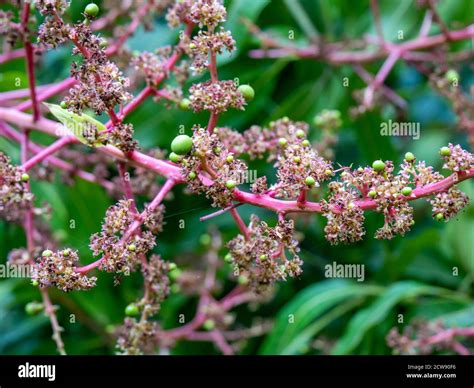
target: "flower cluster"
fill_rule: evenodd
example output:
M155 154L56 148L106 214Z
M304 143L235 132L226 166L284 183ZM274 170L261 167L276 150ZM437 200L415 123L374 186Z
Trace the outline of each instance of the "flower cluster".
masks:
M315 116L314 120L314 124L318 127L324 130L329 131L333 131L339 128L342 124L341 116L341 112L337 110L331 110L325 109Z
M43 251L42 256L38 258L33 271L32 278L33 282L37 282L40 287L56 287L65 292L69 292L75 290L87 290L95 286L97 278L93 277L89 277L76 271L75 268L79 260L77 252L68 248L54 252L47 250Z
M215 82L209 81L203 83L193 84L190 89L190 107L197 113L203 110L208 110L216 114L224 112L231 108L243 110L245 105L245 100L242 95L237 89L235 82L231 80Z
M278 157L276 165L278 169L277 173L279 180L276 190L277 196L287 198L297 198L301 191L314 186L319 187L320 183L328 179L333 175L333 171L330 162L319 156L317 152L310 147L309 142L299 139L299 142L294 144L284 144L282 153Z
M196 0L192 2L192 5L189 10L189 17L194 23L198 24L200 28L206 26L210 30L214 29L218 24L226 20L227 13L225 8L219 0Z
M207 69L209 64L208 61L209 53L220 54L225 50L231 53L236 49L234 40L231 35L230 31L225 31L222 27L219 32L210 33L207 31L199 31L197 35L194 37L189 45L190 54L193 59L192 66L192 70L196 73L200 73Z
M148 85L156 87L159 83L163 76L167 75L167 71L165 67L166 61L168 60L171 53L171 48L167 47L154 53L148 52L142 52L137 55L133 56L131 63L136 69L141 71L145 76L146 81Z
M134 214L131 210L132 200L120 200L117 204L112 206L107 210L106 215L101 232L91 236L90 247L95 257L103 254L100 269L109 272L129 274L130 272L134 271L139 262L140 255L145 254L155 246L155 239L150 230L135 234L123 240L125 235L135 219Z
M443 147L440 151L441 155L445 162L442 168L448 169L454 172L466 171L474 168L474 155L463 149L462 149L460 145L454 145L450 143L447 147Z
M138 142L133 138L134 130L133 125L129 123L126 124L121 122L113 126L111 131L107 135L107 141L121 150L125 153L131 152L137 148Z
M401 332L396 328L392 328L386 338L388 346L392 348L394 354L401 355L426 355L448 350L452 351L460 344L453 334L457 328L448 328L440 321L432 321L416 320L404 328Z
M167 297L170 291L168 274L170 270L170 265L161 259L160 256L154 254L150 256L147 266L142 267L142 270L144 278L148 291L144 297L136 305L143 311L143 315L146 317L154 315L158 312L160 305Z
M102 44L103 40L92 34L91 28L83 23L75 25L72 38L76 45L73 53L83 55L83 63L72 62L71 75L80 83L72 88L68 97L64 100L68 109L78 113L87 108L93 109L98 114L111 110L117 105L123 104L131 99L131 96L127 90L129 83L128 79L124 78L122 74L115 64L108 59Z
M69 39L72 31L71 27L63 22L57 15L62 15L69 6L69 1L61 0L39 0L35 2L36 6L40 12L45 18L44 22L39 26L37 42L39 43L47 48L55 48Z
M265 222L261 222L257 216L253 215L248 228L249 236L247 240L242 234L236 237L227 244L229 250L230 260L235 267L235 272L239 277L239 281L249 283L256 291L261 292L265 290L274 283L279 280L286 280L287 277L294 277L299 276L302 272L301 266L302 262L297 254L299 251L298 243L294 236L294 224L293 220L287 220L280 218L276 226L272 227L268 226ZM288 252L291 256L291 258L286 257Z
M446 221L452 218L458 214L469 202L468 196L456 187L452 187L446 192L440 193L436 195L431 199L429 201L432 206L432 214L435 219L439 221L446 220Z
M205 192L207 197L213 200L212 206L216 206L225 207L230 205L233 197L232 190L246 177L247 166L241 161L235 158L223 145L216 134L210 134L203 128L196 126L193 129L194 133L192 150L181 160L182 167L181 171L187 182L190 189L194 192Z
M175 28L184 23L190 21L188 17L189 13L193 0L182 0L180 1L175 1L173 5L169 8L166 15L166 19L170 28Z
M22 39L23 35L23 31L20 24L15 22L13 19L13 12L9 11L0 10L0 36L5 36L5 42L12 48L16 43Z
M145 321L138 321L133 318L126 318L124 324L119 331L119 334L117 342L118 353L122 355L133 355L154 354L158 344L156 337L159 327L157 323L153 321L143 320Z
M309 127L307 123L300 121L292 121L287 116L280 119L269 123L268 127L262 127L254 125L247 129L242 134L229 128L224 127L218 128L215 131L225 146L237 154L248 154L251 159L262 158L265 153L269 153L268 161L275 160L287 144L301 144L306 147L309 146L309 141L305 139L309 131Z
M31 206L33 196L27 189L25 183L29 179L28 175L23 173L20 168L12 165L10 159L4 154L0 152L0 217L8 221L16 222L23 221L25 210Z
M340 242L347 243L352 243L361 240L365 234L365 230L363 224L365 219L363 211L355 204L357 197L356 193L341 182L331 182L329 185L331 195L328 201L324 200L321 201L323 214L327 219L327 224L324 229L326 239L332 244L336 244Z

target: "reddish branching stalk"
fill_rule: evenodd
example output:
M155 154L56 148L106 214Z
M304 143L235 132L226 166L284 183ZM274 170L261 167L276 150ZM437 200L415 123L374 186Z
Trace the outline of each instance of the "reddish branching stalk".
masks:
M30 97L32 102L33 114L33 120L36 121L39 119L41 113L40 112L39 105L37 99L36 85L35 74L33 46L29 40L29 33L28 24L30 13L30 2L25 2L23 8L21 18L21 24L23 29L24 39L24 43L26 62L29 85L30 93Z
M423 343L427 345L433 345L446 343L450 343L453 350L461 355L469 355L472 353L466 347L456 340L456 337L474 337L474 327L468 327L464 328L450 328L442 331L424 340Z
M233 192L234 201L249 204L278 212L289 213L321 213L321 203L308 201L302 206L295 200L285 200L273 198L270 194L255 194L236 189ZM97 148L96 151L106 154L120 160L127 160L133 165L154 171L158 174L167 178L171 178L177 183L182 183L183 179L180 173L180 169L174 164L157 159L137 151L134 151L126 155L114 146L109 145ZM0 119L25 128L35 129L56 137L56 132L59 123L43 118L34 124L31 115L19 112L13 109L5 108L0 108ZM452 174L438 182L432 183L425 186L414 189L412 195L404 199L407 202L439 193L445 191L454 185L465 180L474 177L474 169ZM363 210L372 210L377 207L376 202L370 199L362 199L354 203Z

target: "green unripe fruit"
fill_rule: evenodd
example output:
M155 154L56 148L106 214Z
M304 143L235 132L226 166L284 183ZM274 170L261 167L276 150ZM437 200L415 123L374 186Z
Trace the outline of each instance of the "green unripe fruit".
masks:
M451 156L451 151L449 147L445 146L440 149L440 153L442 156L446 156L447 157Z
M445 78L451 83L453 83L458 82L459 78L459 75L457 71L453 69L449 69L445 74Z
M99 46L102 48L106 48L108 45L108 41L105 39L101 39L100 43L99 41Z
M409 152L408 151L405 155L405 160L409 162L411 162L415 160L415 157L413 153Z
M315 185L316 182L314 178L310 176L309 176L307 177L306 177L305 181L306 185L311 187Z
M233 180L228 180L226 183L226 185L227 189L232 190L236 187L236 182Z
M63 256L68 257L69 257L71 251L69 250L71 249L66 249L62 251Z
M208 319L203 323L203 327L206 331L210 331L214 329L215 327L215 323L212 319Z
M266 261L267 259L267 255L263 254L261 255L260 256L260 261Z
M297 157L293 157L295 158L293 159L295 163L300 163L301 162L301 158L299 156L295 156Z
M278 144L283 147L287 145L288 142L287 139L283 138L281 138L278 140Z
M197 48L196 44L194 43L190 43L189 46L190 49L193 50Z
M172 262L171 264L170 262L168 266L169 270L169 271L173 271L173 270L177 269L177 265L176 264Z
M30 177L27 173L23 173L21 176L21 180L24 182L28 182L30 178Z
M206 246L211 244L211 240L212 240L210 235L208 234L202 234L199 240L201 244Z
M171 280L176 280L181 276L182 272L179 268L177 268L169 272L169 276Z
M404 187L401 191L401 193L405 196L410 196L412 192L412 188L410 187Z
M178 283L177 285L176 283L170 286L170 289L173 294L176 294L180 292L181 290L181 288Z
M309 140L305 139L307 140L303 140L301 143L302 146L306 147L310 146L310 144Z
M232 163L234 161L234 157L232 155L228 155L226 158L227 163Z
M240 285L244 285L248 284L248 280L247 276L243 275L240 275L237 280Z
M33 279L31 281L31 285L35 287L38 287L39 286L39 282L37 280Z
M132 244L128 245L127 249L132 252L133 252L137 249L136 248L135 244Z
M372 190L368 192L368 196L371 198L375 198L377 194L378 193L374 190Z
M325 170L325 175L330 176L333 174L332 170L328 169Z
M30 302L25 305L25 311L28 315L32 316L36 315L42 311L43 311L44 307L42 303L36 302Z
M375 171L379 172L384 170L386 166L385 163L381 160L377 160L373 162L372 167Z
M169 158L172 162L176 163L180 163L180 162L182 159L183 158L179 155L173 152L171 152L169 156Z
M179 103L179 108L183 110L188 110L190 105L190 100L186 98L183 98Z
M90 3L85 7L84 12L87 16L95 18L99 13L99 7L94 3Z
M232 255L229 253L227 253L224 258L224 259L227 263L231 263L232 261Z
M171 150L175 153L179 155L185 155L191 151L193 144L191 137L187 135L179 135L174 138L174 139L171 144Z
M45 257L51 257L53 254L54 253L50 250L45 250L42 252L42 256Z
M245 100L249 101L254 99L255 95L255 91L254 90L250 85L244 84L245 85L241 85L238 87L238 91L241 93Z
M295 134L296 136L296 137L300 138L304 138L306 136L304 131L300 129L298 129Z
M61 101L60 106L62 109L67 109L67 103L65 101Z
M196 173L192 171L188 174L188 178L193 180L194 179L195 179L197 175L196 174Z
M132 303L125 307L125 315L132 317L134 316L138 316L139 314L139 309L137 305L133 303Z
M444 219L444 215L441 213L437 213L435 217L437 221L442 221Z

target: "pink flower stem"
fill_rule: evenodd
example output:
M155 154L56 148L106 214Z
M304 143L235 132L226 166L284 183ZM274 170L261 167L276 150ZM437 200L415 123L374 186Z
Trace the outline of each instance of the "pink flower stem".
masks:
M221 350L222 354L227 355L234 355L234 351L232 347L228 344L224 336L220 330L212 330L210 334L212 340L219 349Z
M21 89L9 91L4 92L0 93L0 103L4 103L9 101L14 100L25 98L30 96L30 89L28 88L26 89ZM55 85L53 84L48 84L46 85L37 86L36 88L37 92L39 92L47 89Z
M128 38L132 36L140 25L144 17L146 17L150 10L151 2L147 1L145 5L140 8L135 14L131 22L128 26L123 34L119 38L117 42L107 48L106 53L109 56L111 56L118 52L123 45L124 45Z
M456 337L474 337L474 327L450 328L442 331L430 337L426 340L426 344L431 345L435 344L444 343L451 345L452 349L461 355L471 355L470 351L463 345L459 342L453 339Z
M139 152L134 151L126 155L116 147L109 145L96 148L96 151L106 154L120 160L129 161L132 165L151 170L162 176L173 179L176 184L183 183L184 181L181 175L179 166L172 163L160 160ZM274 198L268 194L256 194L234 189L233 194L235 201L245 203L264 208L277 212L290 213L303 212L312 213L321 213L321 207L320 203L307 201L302 208L295 200L283 200ZM0 120L4 120L21 127L35 129L53 136L57 136L58 123L44 118L35 123L32 120L31 115L9 108L4 108L0 107ZM444 192L454 185L460 182L474 177L474 168L466 171L455 173L439 181L414 189L412 195L402 199L408 202L416 199L433 195L439 193ZM362 199L354 202L363 210L371 210L376 209L377 203L370 199ZM332 211L339 212L335 207Z
M138 211L136 207L135 201L130 181L125 162L121 161L117 162L119 172L122 182L123 189L125 197L127 200L131 200L132 204L131 205L131 209L135 214L139 212Z
M219 210L208 215L201 217L200 218L201 223L202 222L221 215L229 211L234 208L236 208L244 204L242 203L237 203L239 204L234 204L225 208Z
M246 225L239 214L236 208L234 207L230 209L230 213L233 218L235 221L239 229L244 236L247 241L250 237L248 229Z
M278 58L290 56L294 56L302 58L310 58L323 61L337 65L348 63L366 63L385 58L390 54L392 48L404 53L411 51L425 49L441 45L447 41L445 34L439 34L432 36L420 36L412 40L397 45L393 44L389 44L390 50L383 49L375 51L340 51L332 50L322 54L316 46L310 46L305 48L287 47L282 47L268 50L264 49L251 50L250 56L254 58ZM474 37L474 24L463 29L450 32L451 41L465 40Z
M37 121L41 115L37 99L35 75L33 46L29 40L28 25L29 18L30 12L30 3L25 1L21 17L21 22L23 30L25 36L24 41L24 45L26 57L26 62L29 85L30 93L30 97L32 102L33 114L33 121Z
M25 172L27 171L53 154L65 146L74 142L77 139L68 136L61 138L49 146L45 148L39 153L38 153L33 157L28 160L21 166Z
M56 167L69 173L75 175L84 180L101 185L102 186L109 191L115 190L115 186L112 182L102 179L98 178L97 176L89 172L78 169L71 164L59 158L53 156L49 156L45 159L50 163ZM5 136L14 141L21 143L22 135L6 124L0 121L0 131L4 133ZM44 148L30 141L29 142L28 149L37 154L41 153L44 149Z
M211 112L210 118L208 124L207 129L210 134L212 134L217 124L218 118L218 114L214 113L216 112Z
M65 91L73 86L77 81L73 78L66 78L66 79L53 86L50 87L38 94L37 98L38 102L44 101L56 95ZM15 107L17 110L22 111L32 108L32 100L28 100L19 104Z
M23 48L19 49L6 52L2 54L0 54L0 64L2 64L12 60L25 57L25 49Z

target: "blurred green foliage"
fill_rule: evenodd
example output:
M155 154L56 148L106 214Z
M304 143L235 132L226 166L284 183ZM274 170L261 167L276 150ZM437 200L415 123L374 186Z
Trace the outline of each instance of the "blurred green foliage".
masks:
M446 325L474 325L474 208L471 204L461 215L447 224L432 221L428 204L422 200L416 206L416 226L407 236L388 241L376 241L372 236L383 221L379 214L367 214L365 241L349 246L331 246L323 237L324 218L315 214L297 218L297 230L304 232L301 256L305 263L302 278L279 284L274 299L254 312L244 305L236 310L237 322L242 325L249 324L255 316L275 318L274 329L265 337L249 341L244 350L246 354L314 354L313 338L320 335L331 341L333 354L389 354L384 338L391 327L398 325L397 314L404 313L404 325L415 317L443 320ZM258 45L239 20L243 15L277 36L285 36L289 30L295 31L295 44L304 45L307 40L305 33L319 33L331 41L376 33L367 1L267 0L228 0L228 21L225 26L233 32L239 50L231 56L218 59L221 79L239 78L241 83L250 83L256 91L256 98L244 112L230 112L221 116L219 124L243 130L253 124L264 124L283 116L310 122L321 109L340 109L344 122L334 160L341 164L367 165L377 158L392 159L398 164L407 150L438 168L442 167L436 149L450 141L466 145L465 136L456 131L455 118L448 103L429 89L425 77L400 62L386 81L410 102L405 120L421 122L421 140L383 137L379 135L379 122L395 117L393 110L383 107L354 120L348 114L348 108L354 104L351 92L364 86L350 66L333 67L309 60L281 59L252 60L247 52ZM101 354L114 352L113 342L107 334L109 327L122 323L124 307L140 296L142 283L139 275L128 276L119 287L114 287L112 276L101 273L96 288L89 292L77 292L66 295L52 291L53 301L61 306L58 311L68 354ZM38 203L48 202L53 210L50 224L63 245L78 248L83 264L93 261L88 246L89 236L100 229L101 218L112 201L101 188L80 180L71 187L57 181L53 183L32 182ZM25 303L40 299L39 293L24 280L2 279L0 283L0 354L55 354L49 323L45 316L29 317L24 313ZM201 223L198 218L212 211L206 198L185 196L180 189L174 189L174 200L166 201L166 230L159 236L156 251L168 260L189 263L189 255L196 262L203 249L198 239L210 226L218 228L227 241L238 232L230 216L226 215ZM178 111L149 100L129 117L142 148L157 147L168 148L180 125L184 125L189 134L193 124L206 124L207 116ZM394 40L400 29L408 40L417 34L424 14L409 1L381 1L382 24L386 38ZM38 69L38 84L57 82L69 74L70 46L46 53ZM176 42L178 32L168 30L163 17L155 19L154 32L139 30L129 43L131 49L148 50ZM472 21L474 3L469 0L440 1L438 9L446 23L464 26ZM165 328L176 327L178 314L193 315L196 301L174 294L162 307L160 318ZM334 262L366 264L365 282L324 279L324 265ZM5 262L8 251L26 244L21 228L0 221L0 262ZM21 89L27 86L23 60L15 60L0 67L0 91L12 90L12 80L19 76ZM173 350L177 354L215 353L213 346L205 343L185 343ZM240 211L245 220L254 212L273 223L274 214L244 205ZM19 153L16 145L0 137L0 149L18 161ZM258 161L249 163L261 175L266 174L272 183L275 179L272 167ZM459 69L464 90L474 83L474 76L467 67ZM72 19L78 19L82 2L73 2ZM464 182L460 187L473 198L473 182ZM230 277L227 263L220 275L224 281ZM312 125L309 139L318 139L318 130ZM342 77L350 77L350 88L342 87ZM367 66L368 71L376 72L381 62ZM456 43L456 49L469 47L470 42ZM459 267L459 276L452 276L452 267ZM185 219L186 227L178 230L178 222ZM76 314L76 323L70 323L70 314ZM75 220L75 229L69 229L70 220ZM294 316L294 323L289 323L289 315ZM35 134L35 140L46 138Z

